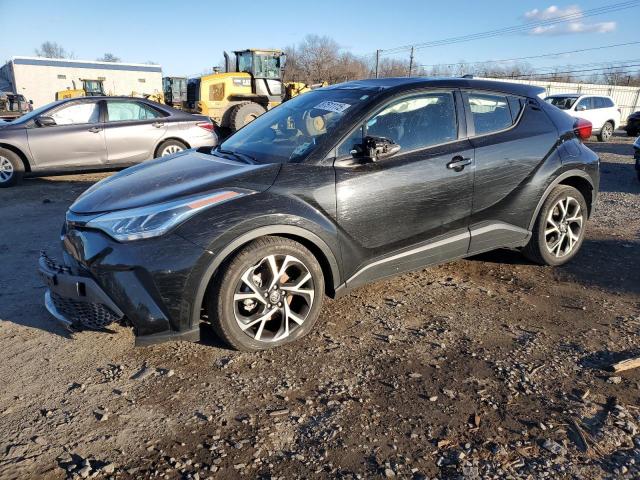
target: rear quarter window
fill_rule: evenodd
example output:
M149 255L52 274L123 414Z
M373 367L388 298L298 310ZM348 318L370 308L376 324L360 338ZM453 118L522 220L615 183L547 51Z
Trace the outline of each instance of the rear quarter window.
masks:
M515 96L473 92L468 93L468 102L475 130L475 135L484 135L504 130L511 127L518 121L525 104L525 100Z

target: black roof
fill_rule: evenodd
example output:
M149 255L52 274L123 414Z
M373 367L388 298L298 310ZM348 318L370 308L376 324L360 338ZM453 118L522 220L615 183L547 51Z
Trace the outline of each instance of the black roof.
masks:
M479 79L459 78L439 78L421 77L394 77L390 78L384 78L360 80L341 83L325 88L337 89L387 90L385 89L401 90L418 87L463 88L503 92L515 95L533 97L537 96L541 93L546 92L544 88L536 86L518 83Z

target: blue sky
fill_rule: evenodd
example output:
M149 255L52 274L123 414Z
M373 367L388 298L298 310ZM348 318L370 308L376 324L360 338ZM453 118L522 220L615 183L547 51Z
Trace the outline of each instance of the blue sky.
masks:
M255 47L282 47L296 43L307 34L328 35L356 54L370 54L376 50L485 31L525 23L529 19L546 18L560 13L548 7L555 5L562 12L583 11L620 1L613 0L558 3L554 1L471 1L441 2L402 0L337 1L307 2L283 0L273 3L245 1L241 2L110 1L98 3L19 0L0 0L0 19L2 34L0 45L0 63L13 56L30 55L45 39L57 42L80 59L94 59L109 51L128 62L157 61L166 74L179 75L197 74L221 62L222 51ZM416 51L416 64L447 63L518 57L635 41L639 40L637 20L640 16L640 7L582 19L569 27L563 26L536 34L518 34ZM629 46L531 61L534 66L562 65L640 59L640 44ZM271 9L276 15L261 15ZM253 3L256 7L255 13L250 9Z

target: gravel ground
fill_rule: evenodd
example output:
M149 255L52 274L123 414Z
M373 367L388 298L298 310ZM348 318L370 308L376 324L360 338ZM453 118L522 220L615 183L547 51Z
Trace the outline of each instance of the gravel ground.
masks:
M43 287L35 271L39 249L56 252L60 225L66 208L80 192L107 173L26 180L24 187L0 191L0 478L395 478L638 478L640 474L640 369L614 374L606 369L613 361L640 355L640 186L632 166L631 140L618 135L608 144L590 144L602 157L601 196L580 255L564 268L533 266L515 252L500 251L404 275L364 287L337 301L328 301L315 332L295 345L251 355L227 350L207 328L200 344L174 343L135 349L130 330L116 325L112 333L82 332L71 336L52 322L42 305Z

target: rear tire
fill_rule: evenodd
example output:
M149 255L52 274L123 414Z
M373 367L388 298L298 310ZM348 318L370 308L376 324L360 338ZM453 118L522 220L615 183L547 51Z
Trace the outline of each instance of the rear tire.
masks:
M321 267L313 254L299 243L286 238L267 236L251 242L223 264L213 281L211 291L207 294L206 303L209 319L218 336L233 348L244 351L256 351L272 348L295 341L311 331L320 314L324 292L324 279Z
M18 155L12 151L4 148L0 148L0 188L6 188L20 184L23 178L25 169L22 161Z
M522 252L529 260L542 265L558 266L567 263L576 255L583 243L588 212L586 201L580 192L571 186L563 185L558 185L551 192L539 212L529 243L523 248Z
M256 118L266 112L266 109L260 104L253 102L243 102L233 107L230 114L229 121L230 127L233 132L237 131Z
M176 154L189 148L181 141L172 139L162 142L157 149L155 158L163 157Z
M598 141L601 142L607 142L613 136L614 128L613 124L612 123L608 121L603 126L600 132L597 136Z

